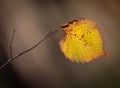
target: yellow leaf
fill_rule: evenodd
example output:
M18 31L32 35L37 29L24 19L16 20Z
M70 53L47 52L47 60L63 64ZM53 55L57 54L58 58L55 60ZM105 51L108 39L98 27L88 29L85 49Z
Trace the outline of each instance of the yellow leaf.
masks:
M90 20L82 18L83 19L75 20L74 20L62 26L62 28L64 32L64 36L60 42L60 48L66 57L67 58L71 60L71 61L80 62L88 62L93 60L99 57L103 56L107 56L107 54L108 53L104 52L103 46L103 42L101 36L101 35L96 24Z

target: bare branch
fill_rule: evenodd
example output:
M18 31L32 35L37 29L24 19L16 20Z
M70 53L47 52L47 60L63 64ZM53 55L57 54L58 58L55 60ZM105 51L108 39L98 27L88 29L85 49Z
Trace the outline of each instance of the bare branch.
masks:
M60 30L56 30L52 31L51 30L49 31L44 35L43 36L38 43L37 43L30 48L18 54L14 57L13 58L9 58L8 61L3 64L0 68L0 70L7 66L11 61L13 61L22 55L27 54L25 53L29 52L35 48L39 45L45 40L53 34L57 32L58 31ZM13 35L13 37L14 37L14 36ZM13 40L12 39L12 41L13 41ZM12 43L11 42L11 44L12 44Z
M12 49L12 45L15 33L15 29L14 28L13 33L10 41L9 48L10 54L10 58L13 58Z

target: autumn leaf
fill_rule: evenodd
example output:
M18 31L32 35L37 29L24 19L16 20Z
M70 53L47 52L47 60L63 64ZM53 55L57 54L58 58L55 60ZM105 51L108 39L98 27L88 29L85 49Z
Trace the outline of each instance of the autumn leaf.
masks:
M93 22L90 20L82 18L83 19L75 20L71 21L64 25L62 27L64 34L63 38L62 39L59 44L60 44L60 48L62 52L63 52L66 57L67 58L71 60L71 61L80 62L88 62L98 58L99 57L103 56L107 56L107 54L104 50L103 47L103 43L102 38L97 25Z

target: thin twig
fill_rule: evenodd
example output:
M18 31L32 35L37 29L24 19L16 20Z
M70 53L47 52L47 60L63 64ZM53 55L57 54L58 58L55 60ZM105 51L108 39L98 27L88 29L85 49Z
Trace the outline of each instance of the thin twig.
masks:
M12 45L15 33L15 29L14 28L13 33L10 41L9 48L10 54L10 58L13 58L12 49Z
M30 48L18 54L14 57L13 58L9 58L8 61L3 64L0 68L0 70L7 66L8 64L16 59L22 55L23 55L37 47L39 45L50 36L60 30L56 30L52 31L51 30L49 31L44 35L43 36L38 43L37 43Z

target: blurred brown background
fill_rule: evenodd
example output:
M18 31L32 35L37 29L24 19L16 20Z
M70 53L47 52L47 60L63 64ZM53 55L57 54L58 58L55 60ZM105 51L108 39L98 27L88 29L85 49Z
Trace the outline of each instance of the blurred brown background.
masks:
M15 55L29 48L37 42L47 31L52 30L58 29L63 24L71 20L81 18L87 18L92 20L97 23L104 39L104 44L106 52L109 54L109 58L104 58L104 57L87 64L78 63L74 63L66 59L59 49L59 41L62 36L62 32L58 32L50 37L33 50L17 59L2 70L0 72L0 88L120 88L120 37L119 39L120 33L120 0L0 0L0 61L1 65L6 61L9 56L9 41L14 27L16 32L13 44L13 54Z

